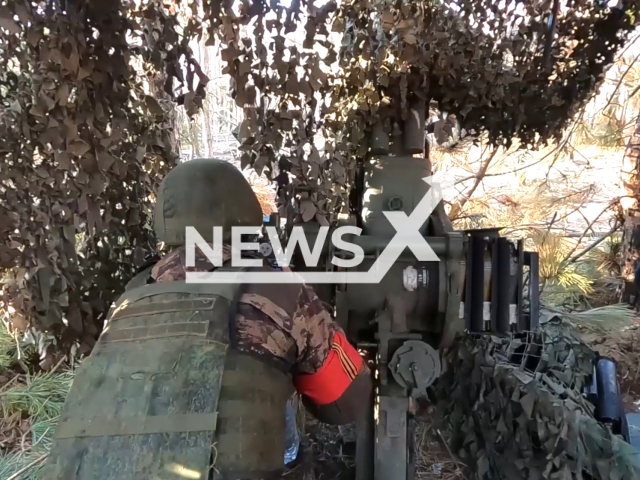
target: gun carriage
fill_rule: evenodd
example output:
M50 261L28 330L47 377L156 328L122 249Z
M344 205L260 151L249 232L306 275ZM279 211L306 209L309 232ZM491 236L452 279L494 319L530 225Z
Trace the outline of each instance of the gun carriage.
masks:
M441 261L420 262L409 248L403 250L379 283L313 285L324 302L333 305L336 319L354 344L370 359L375 381L375 394L357 426L356 459L356 478L364 480L413 479L412 416L416 403L428 397L428 390L442 372L439 351L448 347L459 333L515 334L537 328L539 315L538 253L524 251L523 241L513 242L499 235L499 229L455 231L441 201L418 230ZM402 136L390 139L380 130L373 130L368 161L358 167L354 191L350 197L352 216L337 222L336 226L351 225L361 228L361 235L344 235L344 239L361 247L366 255L360 265L349 270L368 272L397 232L382 212L403 212L409 217L432 187L422 179L434 174L428 158L428 144L425 140L425 103L416 102L412 107ZM348 258L349 254L326 244L319 265L313 268L306 267L300 256L293 256L296 267L306 270L332 271L338 268L329 261L334 256ZM320 224L313 221L302 224L310 246L315 244ZM280 223L275 215L266 222L271 225ZM286 225L290 229L293 216L289 213Z

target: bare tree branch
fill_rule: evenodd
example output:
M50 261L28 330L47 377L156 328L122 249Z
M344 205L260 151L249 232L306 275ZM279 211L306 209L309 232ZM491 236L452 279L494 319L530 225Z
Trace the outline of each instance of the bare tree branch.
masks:
M483 177L491 177L511 174L528 168L538 164L542 162L557 150L557 148L550 152L540 159L535 161L531 163L505 172L487 173ZM454 186L464 182L472 179L477 178L477 173L476 175L472 175L459 180L454 183Z
M598 214L595 219L588 224L587 227L577 241L575 246L573 248L566 256L562 261L561 265L568 261L577 249L579 247L580 243L587 233L592 227L599 218L606 212L611 209L611 207L617 202L617 198L614 202L610 202L607 207ZM575 261L574 259L570 261Z
M478 187L482 181L486 174L486 172L499 149L499 147L495 147L492 153L485 161L476 175L476 180L470 189L464 194L462 199L457 204L453 205L449 214L451 219L455 219L464 207Z
M639 85L634 88L634 89L629 95L628 99L631 99L640 89L640 85Z
M582 121L584 117L585 112L585 108L583 107L580 114L574 122L570 132L569 132L555 151L560 153L564 148L570 141L572 136L575 132L578 126ZM546 177L545 183L548 182L550 173L552 169L560 156L556 155L551 164L547 172Z
M581 210L578 210L578 212L582 217L585 221L587 225L587 227L586 231L591 230L592 233L596 234L597 233L593 230L592 223L588 219L582 212ZM581 234L583 235L579 238L582 239L585 235L586 234Z
M628 41L625 48L617 55L615 61L610 65L613 65L623 58L627 51L640 39L640 35L636 34L634 38Z
M617 221L613 228L603 236L584 249L584 250L569 260L572 264L575 262L587 253L593 249L613 234L619 229L621 225Z
M482 151L479 158L482 159L486 153L490 145L488 143ZM468 164L468 169L466 166L462 166L461 168L468 172L472 172L473 170L471 167L472 164ZM475 174L470 176L466 179L471 179L476 178L477 174L478 173ZM453 184L456 185L464 180L457 182Z
M591 166L591 163L589 159L581 152L577 149L571 144L568 144L569 147L575 152L579 155L586 161L589 166Z

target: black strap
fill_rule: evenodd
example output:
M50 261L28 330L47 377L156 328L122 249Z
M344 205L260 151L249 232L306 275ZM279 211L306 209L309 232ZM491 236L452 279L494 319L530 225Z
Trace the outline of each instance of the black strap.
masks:
M159 255L154 255L154 256L146 260L141 266L137 268L136 273L136 274L140 273L146 269L154 266L161 258Z
M237 324L236 320L238 312L238 305L242 295L246 292L247 288L246 284L242 283L238 288L235 295L230 304L229 309L229 337L230 347L237 350L238 344Z
M151 267L148 267L147 270L143 270L139 272L132 278L128 282L125 287L125 291L127 291L144 286L150 283L154 282L151 276Z
M247 289L246 284L241 284L238 288L230 304L229 309L228 329L229 333L229 344L232 349L237 349L238 345L237 325L236 320L238 312L238 306L240 299ZM253 269L247 268L235 269L229 265L231 265L231 259L224 263L222 267L212 266L209 271L212 272L216 270L234 270L249 271Z

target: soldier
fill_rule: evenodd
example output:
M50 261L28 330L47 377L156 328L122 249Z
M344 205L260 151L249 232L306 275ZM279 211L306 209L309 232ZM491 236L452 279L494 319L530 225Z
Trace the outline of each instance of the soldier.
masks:
M342 424L353 422L372 391L367 366L332 319L312 289L302 284L270 285L225 285L184 283L186 271L211 271L215 268L197 248L195 267L186 267L184 240L186 226L194 226L207 242L213 242L213 226L222 226L226 236L233 226L260 226L262 217L261 208L241 172L228 162L212 159L198 159L180 164L164 178L157 196L154 225L158 238L173 250L133 279L112 309L105 328L90 357L83 361L64 407L44 476L46 480L224 479L229 480L275 478L282 472L285 446L285 403L295 388L312 414L325 423ZM230 248L224 245L224 261L230 260Z

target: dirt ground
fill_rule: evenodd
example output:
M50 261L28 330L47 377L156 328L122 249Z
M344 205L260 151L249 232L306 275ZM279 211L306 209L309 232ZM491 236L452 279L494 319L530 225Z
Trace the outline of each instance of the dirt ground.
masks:
M354 425L341 427L323 424L307 415L305 423L305 433L301 440L301 449L297 461L285 473L283 478L287 480L351 480L355 478L355 444L353 440Z
M306 418L305 435L302 441L302 451L295 465L286 472L283 478L287 480L355 480L355 436L354 425L339 427L322 424L311 418ZM443 440L445 434L438 431L430 414L425 412L417 419L416 438L416 480L461 480L465 478L465 468L448 450Z

